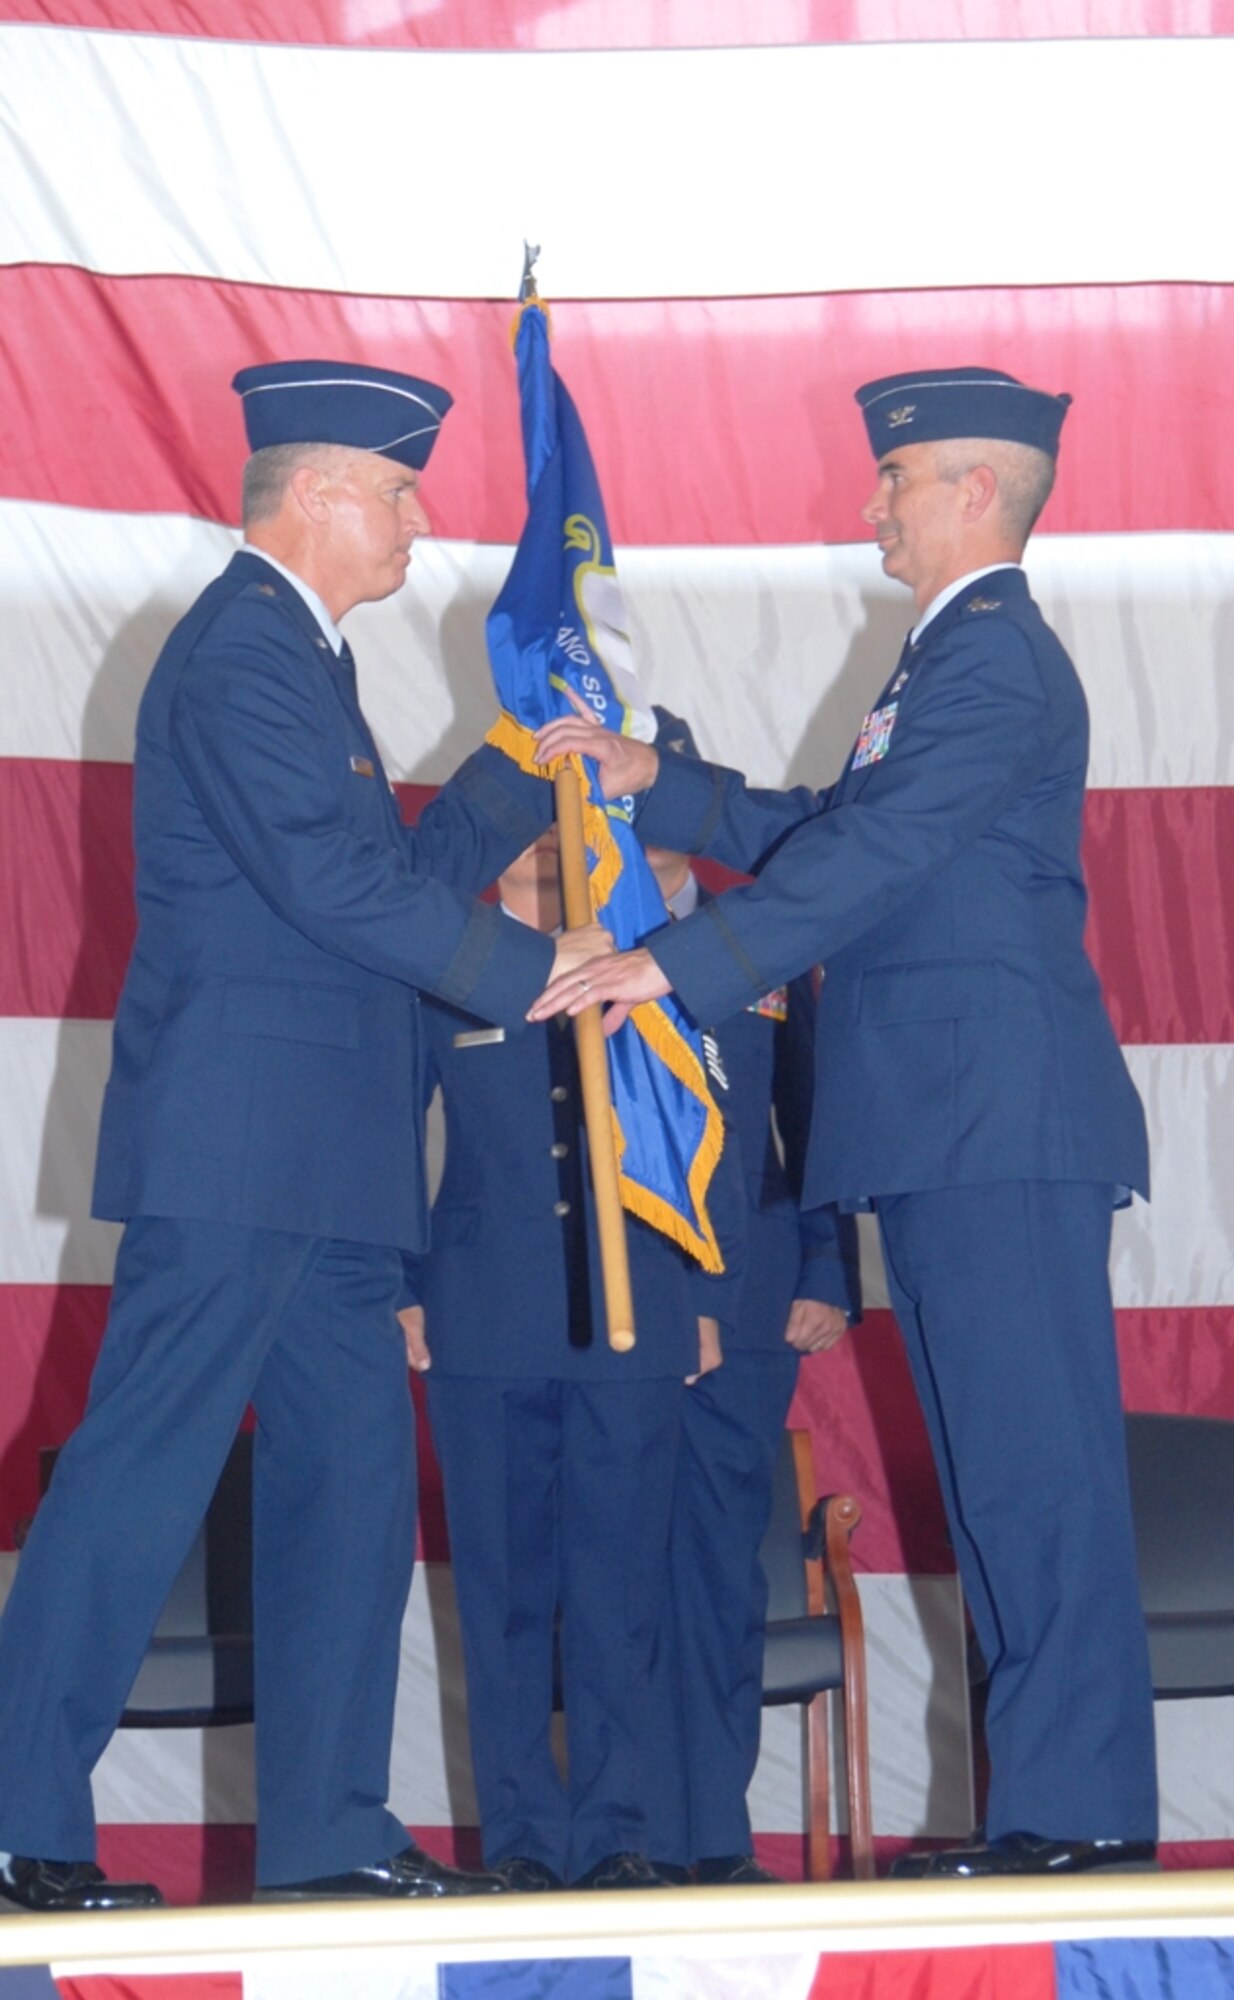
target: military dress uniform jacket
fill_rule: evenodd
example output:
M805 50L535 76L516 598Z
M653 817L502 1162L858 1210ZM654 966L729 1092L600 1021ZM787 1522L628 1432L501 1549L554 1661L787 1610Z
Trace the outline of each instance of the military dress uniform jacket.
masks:
M118 1220L140 1213L207 1219L413 1249L425 1243L427 1211L421 1150L421 1050L416 987L434 990L486 1017L518 1024L552 964L552 941L505 922L495 910L465 901L544 827L549 791L488 748L468 759L411 830L404 828L356 696L349 653L338 661L302 597L269 563L241 551L174 630L157 663L139 709L135 791L137 938L116 1017L112 1071L103 1106L93 1213Z
M503 1376L573 1381L686 1375L698 1367L697 1317L707 1314L731 1324L740 1290L745 1234L743 1193L735 1153L726 1148L713 1177L709 1207L727 1265L723 1276L710 1277L665 1235L633 1217L626 1220L637 1333L635 1349L622 1355L608 1347L594 1211L573 1032L558 1020L502 1040L486 1039L475 1020L434 1003L420 1010L427 1046L425 1088L441 1083L447 1139L443 1179L432 1208L430 1254L404 1258L408 1287L424 1308L434 1375ZM508 931L524 926L502 915Z
M1121 1057L1083 941L1087 901L1079 854L1088 736L1087 706L1071 661L1030 597L1023 572L1011 566L962 589L929 623L885 687L840 780L826 793L754 791L735 773L667 753L637 822L644 842L710 854L759 878L718 898L649 943L655 957L696 1019L721 1019L816 960L825 965L817 1041L817 1088L803 1201L861 1205L872 1195L1011 1179L1080 1180L1148 1191L1147 1145L1141 1105Z
M813 1087L816 1004L811 975L803 975L766 995L703 1037L712 1089L740 1156L748 1211L745 1269L735 1321L724 1346L728 1360L743 1351L786 1353L785 1330L792 1301L800 1298L837 1306L853 1319L860 1318L860 1292L855 1221L825 1205L802 1210L800 1200L809 1139Z

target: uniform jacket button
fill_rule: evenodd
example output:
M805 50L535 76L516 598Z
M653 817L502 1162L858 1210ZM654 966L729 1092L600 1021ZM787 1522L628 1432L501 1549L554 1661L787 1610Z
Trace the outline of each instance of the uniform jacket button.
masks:
M560 1219L568 1215L571 1210L571 1203L565 1200L559 1200L553 1204L553 1211L554 1216Z
M552 1158L558 1160L565 1158L569 1153L570 1149L567 1143L559 1141L552 1144L549 1150Z

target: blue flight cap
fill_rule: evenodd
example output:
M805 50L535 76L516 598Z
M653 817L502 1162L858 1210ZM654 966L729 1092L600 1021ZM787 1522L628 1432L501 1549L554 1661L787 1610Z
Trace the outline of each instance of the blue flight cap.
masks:
M325 361L292 361L243 368L231 384L241 397L250 451L281 444L327 443L365 450L388 457L416 470L423 469L453 398L444 388L402 373L372 367Z
M1068 394L1053 395L1030 388L1004 372L975 366L946 369L922 369L882 378L861 386L856 392L876 461L900 445L965 438L996 439L1033 446L1056 458L1062 424L1072 399Z
M683 719L676 717L662 705L655 704L652 711L657 723L655 743L657 748L687 755L698 759L700 754L689 723Z

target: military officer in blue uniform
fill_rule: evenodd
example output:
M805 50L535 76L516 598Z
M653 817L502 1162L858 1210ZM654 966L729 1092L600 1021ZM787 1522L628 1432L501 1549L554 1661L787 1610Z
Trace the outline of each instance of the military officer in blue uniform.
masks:
M433 1207L430 1254L406 1261L416 1306L402 1313L412 1365L427 1374L428 1408L442 1473L467 1679L469 1729L485 1859L511 1890L632 1889L663 1886L647 1857L649 1775L673 1755L671 1712L650 1707L651 1677L668 1600L669 1540L680 1431L703 1349L713 1354L739 1284L744 1209L733 1163L722 1156L712 1177L708 1208L725 1256L726 1274L710 1277L664 1234L632 1216L626 1224L638 1341L630 1353L608 1348L573 1030L561 1020L512 1038L457 1011L425 1006L426 1085L441 1084L446 1136L445 1175ZM551 932L560 922L556 829L552 828L500 877L504 922ZM560 1777L551 1747L556 1629L569 1776Z
M855 1219L828 1206L799 1207L812 1104L816 1005L814 976L805 974L763 995L702 1037L712 1091L741 1166L748 1215L744 1272L720 1367L700 1378L683 1405L682 1439L672 1517L673 1648L666 1650L656 1696L671 1705L679 1759L660 1757L649 1776L649 1814L656 1864L705 1885L758 1883L775 1879L755 1861L746 1796L760 1749L766 1585L758 1555L770 1513L772 1474L802 1357L828 1350L861 1315ZM684 854L652 847L646 850L673 921L683 921L710 898ZM678 754L698 755L689 724L657 707L658 744Z
M170 635L142 698L134 757L137 936L119 1007L99 1145L93 1212L125 1221L107 1329L82 1425L65 1449L23 1555L0 1634L0 1901L42 1911L145 1906L162 1900L152 1885L107 1883L95 1866L90 1774L117 1721L170 1583L190 1545L248 1401L256 1406L254 1564L259 1882L278 1896L438 1895L500 1885L445 1869L411 1846L385 1800L400 1631L414 1544L413 1438L400 1327L401 1254L426 1242L418 988L515 1026L554 958L554 945L469 899L548 819L548 792L487 749L469 759L411 832L404 829L361 708L339 618L403 584L416 536L429 526L416 486L451 397L437 386L394 372L311 361L250 368L236 377L253 454L245 470L245 546Z
M900 1873L966 1876L1146 1865L1155 1853L1156 1793L1150 1681L1134 1559L1108 1268L1111 1209L1148 1185L1145 1121L1082 943L1087 902L1079 850L1089 728L1076 671L1031 598L1019 558L1050 487L1068 401L977 366L884 377L857 392L879 471L867 508L887 572L913 590L918 619L837 783L822 794L755 792L737 774L627 743L595 750L613 792L646 791L638 823L643 840L709 852L758 876L628 956L576 975L621 1013L672 986L698 1018L717 1019L817 958L824 964L815 1103L804 1199L876 1208L891 1292L930 1432L962 1581L990 1678L985 1728L992 1770L983 1832L967 1847L902 1861ZM541 755L596 740L580 719L542 733ZM532 1011L578 1004L563 980Z

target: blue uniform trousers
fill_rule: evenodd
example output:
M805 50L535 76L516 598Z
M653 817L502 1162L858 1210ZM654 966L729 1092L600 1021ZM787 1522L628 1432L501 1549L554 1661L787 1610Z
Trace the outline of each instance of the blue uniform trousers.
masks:
M647 1708L650 1678L667 1608L668 1546L683 1385L676 1378L582 1382L431 1375L427 1378L430 1418L442 1470L467 1677L469 1727L485 1858L490 1865L513 1855L530 1856L572 1881L608 1853L646 1850L645 1779L670 1752ZM558 1612L569 1774L564 1785L552 1753L553 1633Z
M414 1438L402 1337L394 1315L402 1269L396 1251L220 1223L138 1216L127 1225L120 1247L109 1319L82 1424L66 1447L30 1535L0 1629L0 1849L48 1857L87 1858L95 1851L90 1773L113 1731L172 1580L190 1546L250 1397L259 1415L254 1460L254 1576L259 1880L271 1884L349 1870L402 1848L407 1832L385 1807L401 1623L413 1562L415 1515ZM71 1550L73 1573L66 1577L58 1556Z
M1112 1189L1100 1184L1026 1181L967 1186L879 1199L877 1207L891 1296L930 1433L964 1592L990 1675L986 1728L992 1776L984 1828L991 1839L1018 1830L1061 1839L1155 1839L1157 1814L1151 1687L1130 1520L1125 1444L1108 1273Z
M785 1344L783 1350L736 1350L688 1391L683 1402L682 1442L674 1509L671 1555L674 1604L673 1649L662 1654L655 1699L667 1707L684 1761L662 1757L648 1775L648 1811L652 1856L679 1864L754 1851L745 1797L758 1759L762 1711L762 1677L767 1586L758 1555L770 1515L773 1470L798 1372L798 1355Z

